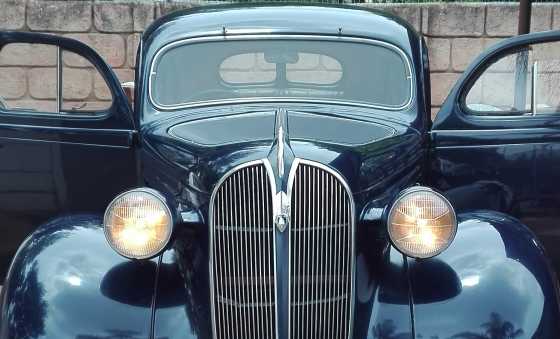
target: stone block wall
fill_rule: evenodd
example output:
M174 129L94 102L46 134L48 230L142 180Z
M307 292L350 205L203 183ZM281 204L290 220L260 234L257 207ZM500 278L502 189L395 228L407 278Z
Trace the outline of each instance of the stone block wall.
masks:
M0 0L0 30L14 30L52 33L77 39L90 45L100 53L116 72L122 82L133 80L136 49L141 32L155 19L174 10L203 5L201 1L166 1L146 0L141 2L30 0ZM385 4L365 3L356 5L388 11L407 20L426 37L429 49L432 74L432 113L436 112L446 96L450 88L474 57L499 40L517 34L518 5L514 3L462 4ZM51 57L39 50L17 56L20 67L13 67L0 72L0 96L13 101L28 99L40 99L41 87L36 84L42 73L40 68L52 63ZM538 3L533 5L531 31L541 31L560 28L560 3ZM80 97L91 99L107 100L107 94L99 87L99 76L91 76L91 84L80 90ZM10 60L3 59L0 52L0 67L10 64ZM83 77L83 72L74 72L76 77Z

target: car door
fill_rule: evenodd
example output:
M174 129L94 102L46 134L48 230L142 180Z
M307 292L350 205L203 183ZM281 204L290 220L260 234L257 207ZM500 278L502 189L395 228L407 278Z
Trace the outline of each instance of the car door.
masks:
M431 175L432 184L444 192L460 210L479 209L498 210L515 216L531 227L543 244L557 271L560 272L560 181L560 31L552 31L521 36L503 41L486 51L472 63L455 85L434 121L431 133L432 148Z
M11 258L24 238L39 225L51 218L70 213L82 213L102 212L109 201L118 193L136 184L137 178L134 146L135 132L131 109L115 75L109 66L89 47L78 41L53 35L21 32L0 32L0 122L0 282L4 275Z

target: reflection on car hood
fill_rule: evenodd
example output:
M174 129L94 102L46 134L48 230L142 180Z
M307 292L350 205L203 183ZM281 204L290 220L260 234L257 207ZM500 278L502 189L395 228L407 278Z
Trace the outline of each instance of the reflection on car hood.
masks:
M169 133L173 136L191 143L207 146L219 146L258 141L272 141L275 121L275 111L239 114L202 119L179 123L169 128ZM332 116L301 112L289 112L289 129L290 139L294 141L304 141L329 143L352 146L365 145L392 136L397 132L394 128L376 123L341 117Z

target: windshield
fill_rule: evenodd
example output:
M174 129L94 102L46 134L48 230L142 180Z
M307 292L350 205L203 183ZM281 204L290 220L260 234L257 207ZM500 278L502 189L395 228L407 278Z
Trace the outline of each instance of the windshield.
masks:
M260 101L264 100L295 101L344 102L390 109L402 109L411 101L412 83L410 66L402 52L391 45L370 40L337 38L329 39L299 39L293 38L272 38L247 40L224 38L192 42L188 40L164 49L156 57L152 66L150 86L150 95L153 102L159 109L173 109L194 105L228 101Z

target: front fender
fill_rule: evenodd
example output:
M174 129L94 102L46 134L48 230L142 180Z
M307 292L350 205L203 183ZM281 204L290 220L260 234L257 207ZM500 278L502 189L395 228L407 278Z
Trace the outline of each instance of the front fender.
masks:
M409 269L414 301L414 316L416 337L434 338L556 338L560 333L558 322L560 318L557 294L556 278L546 258L543 248L529 229L517 220L501 213L482 211L459 215L459 229L453 244L442 254L431 260L445 263L458 277L457 294L451 298L435 302L421 302L422 291L438 283L440 277L431 270L435 265L429 265L430 261L411 260Z
M0 339L17 338L104 338L108 337L149 338L151 330L151 302L153 295L157 264L156 260L144 262L133 262L119 256L107 244L104 236L101 216L81 215L60 218L52 221L38 228L21 246L12 263L5 282L0 308Z

